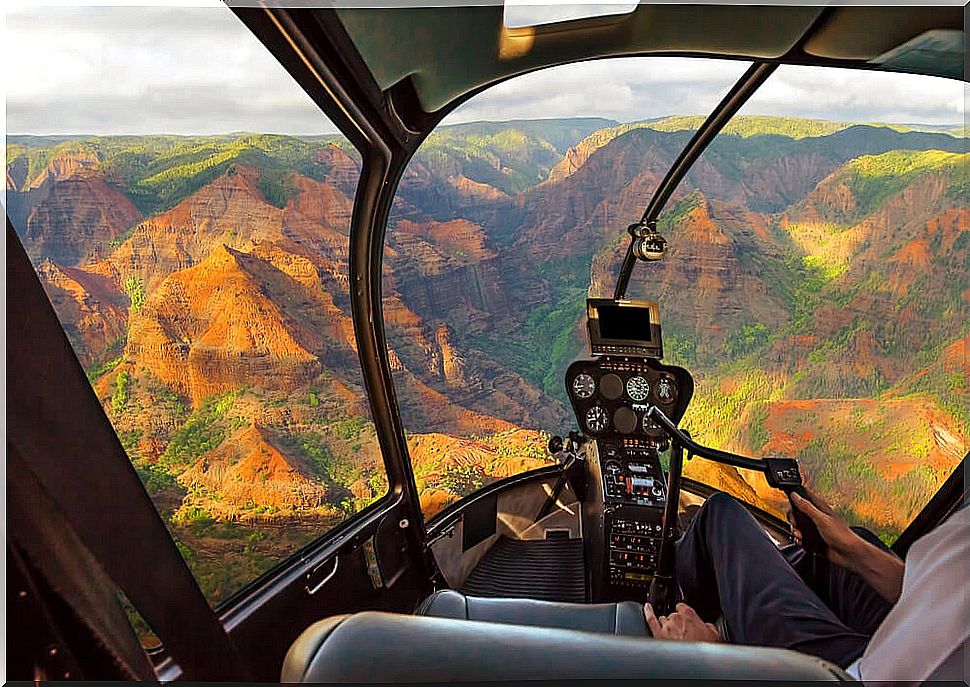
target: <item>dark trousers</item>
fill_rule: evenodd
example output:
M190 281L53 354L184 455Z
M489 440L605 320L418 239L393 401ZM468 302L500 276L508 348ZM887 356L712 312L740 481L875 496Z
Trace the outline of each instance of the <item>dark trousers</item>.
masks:
M795 562L799 547L778 548L750 513L732 497L719 493L709 498L694 517L677 546L676 576L685 601L708 623L723 615L733 643L787 648L818 656L844 668L861 656L871 636L891 608L890 604L859 576L829 562L820 571L819 579L813 579L808 569L808 555L799 563ZM860 535L883 546L874 535L862 529Z

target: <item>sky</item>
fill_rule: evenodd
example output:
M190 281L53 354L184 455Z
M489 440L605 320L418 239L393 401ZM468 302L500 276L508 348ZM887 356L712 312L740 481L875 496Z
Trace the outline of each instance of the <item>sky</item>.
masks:
M7 134L199 134L250 131L298 134L332 133L335 128L226 6L209 7L23 7L7 12L5 37L6 125ZM626 122L675 114L707 114L745 69L745 62L651 57L601 60L557 67L514 79L481 94L449 116L447 122L581 116L598 116ZM963 125L964 86L961 82L921 76L786 66L779 69L745 107L744 113L855 121Z

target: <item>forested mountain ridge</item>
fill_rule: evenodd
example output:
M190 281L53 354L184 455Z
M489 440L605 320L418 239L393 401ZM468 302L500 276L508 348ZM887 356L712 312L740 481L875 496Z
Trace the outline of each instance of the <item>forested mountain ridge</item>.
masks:
M360 382L348 298L347 233L360 164L358 154L341 138L242 134L208 137L8 138L7 210L103 404L153 497L216 598L384 492L383 466ZM966 139L887 127L750 118L718 138L677 191L660 224L672 247L666 262L636 268L630 295L660 300L667 360L687 366L699 382L685 424L701 441L758 455L799 455L811 479L851 516L888 533L898 530L966 452L968 249ZM690 117L630 126L596 119L483 122L442 128L428 140L404 175L389 225L384 286L389 353L422 500L429 514L487 482L545 463L543 432L561 433L576 425L564 402L563 371L585 348L582 320L586 295L609 295L624 248L625 226L638 217L666 169L689 138ZM718 471L692 460L688 472L772 507L774 497L754 476ZM217 550L219 567L205 562Z

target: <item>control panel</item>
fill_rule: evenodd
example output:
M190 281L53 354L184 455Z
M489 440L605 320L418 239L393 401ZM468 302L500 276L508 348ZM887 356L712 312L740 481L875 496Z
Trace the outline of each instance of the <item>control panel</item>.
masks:
M666 483L656 447L647 439L622 438L596 440L598 461L601 467L603 498L606 511L606 579L610 585L645 587L649 585L657 563L662 533L662 515L666 502Z
M596 438L620 437L658 447L666 442L664 431L645 414L651 405L656 405L676 423L683 414L693 393L693 382L689 374L681 368L664 365L653 359L630 357L606 357L576 361L567 369L566 380L567 391L577 419L586 435Z
M597 578L605 582L604 598L629 598L631 586L645 591L653 579L661 544L663 513L667 502L666 478L658 455L670 441L663 429L646 415L650 407L655 405L676 423L683 415L693 394L693 380L685 369L665 365L655 358L639 356L603 355L593 359L576 361L568 368L565 381L570 400L580 426L596 448L592 454L598 464L602 490L603 522L602 548L595 553L602 561Z
M619 443L608 443L604 441L599 449L599 456L603 479L604 503L624 503L632 505L648 506L663 509L665 505L666 485L657 450L653 446Z
M662 526L659 512L653 517L631 519L616 517L609 524L607 579L611 585L642 587L648 587L655 571L660 548Z

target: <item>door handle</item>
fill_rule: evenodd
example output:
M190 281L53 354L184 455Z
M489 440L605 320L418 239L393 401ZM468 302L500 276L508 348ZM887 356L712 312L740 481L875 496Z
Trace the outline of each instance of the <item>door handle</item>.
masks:
M336 575L339 564L339 555L335 555L334 560L333 569L320 581L311 587L311 582L312 578L323 566L321 565L307 573L307 582L305 588L308 594L314 595Z

